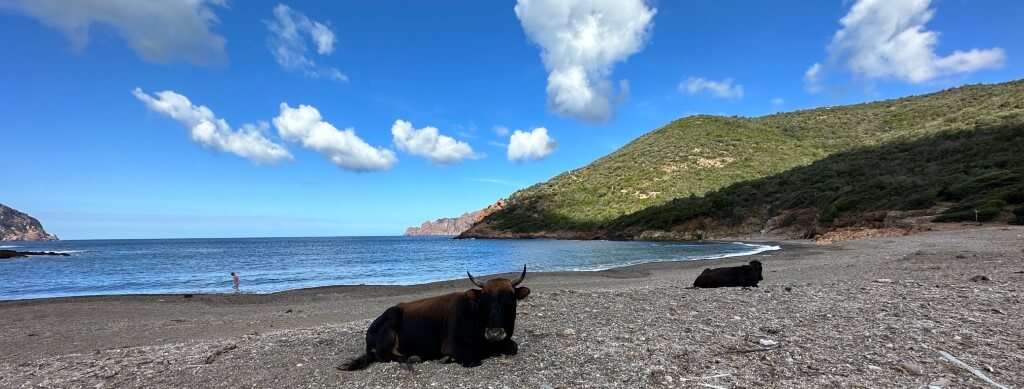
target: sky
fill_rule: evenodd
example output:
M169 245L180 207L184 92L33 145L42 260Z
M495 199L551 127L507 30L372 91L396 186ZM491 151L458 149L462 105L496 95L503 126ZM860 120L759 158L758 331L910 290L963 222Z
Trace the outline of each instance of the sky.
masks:
M39 218L48 231L66 239L395 235L423 221L477 210L530 185L584 165L677 118L702 113L745 116L922 94L964 84L1004 82L1024 76L1024 2L1013 0L660 1L624 0L410 1L232 1L0 0L0 202Z

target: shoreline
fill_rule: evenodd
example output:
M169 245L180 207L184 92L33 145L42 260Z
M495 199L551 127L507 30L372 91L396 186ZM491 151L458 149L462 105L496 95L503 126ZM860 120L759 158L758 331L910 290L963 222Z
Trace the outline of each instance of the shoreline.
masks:
M367 325L387 308L399 302L470 289L468 279L404 286L330 286L259 295L144 295L81 297L0 302L0 386L106 387L282 387L337 386L370 387L500 387L512 382L524 387L692 387L701 382L720 387L919 387L927 385L969 387L984 385L974 375L938 357L939 350L951 354L1007 387L1024 387L1024 337L1024 317L1014 314L1024 309L1024 227L1006 226L927 232L901 237L883 237L821 245L805 241L782 241L783 250L753 255L764 264L764 279L758 288L685 289L708 263L725 266L749 261L751 256L709 260L646 263L602 271L528 273L525 283L533 293L519 304L515 335L520 355L489 359L475 369L429 361L416 365L413 374L392 363L373 364L365 371L338 373L335 367L363 351ZM775 347L757 351L761 339L776 343Z
M184 292L180 293L125 293L67 296L29 298L19 299L0 299L0 309L6 303L29 302L39 302L55 300L67 300L82 299L90 301L101 301L105 299L125 299L130 298L153 299L180 298L185 294L191 295L195 298L226 298L230 296L234 298L245 298L241 296L264 296L285 295L291 293L300 294L327 291L340 291L344 289L375 287L385 288L420 287L426 288L454 282L460 282L463 278L406 284L341 284L307 287L263 293L244 293L236 294L231 292L213 293ZM806 245L809 241L797 240L780 241L776 240L754 241L748 240L712 240L700 242L675 242L651 241L651 243L734 244L739 244L758 247L751 250L763 249L755 252L747 253L724 254L716 257L686 260L668 260L633 263L607 268L588 270L575 269L571 270L555 271L529 272L528 275L563 275L569 273L594 273L611 271L646 265L664 263L691 263L723 260L731 258L739 258L792 249ZM479 277L489 278L500 275L509 276L515 272L492 274L483 274Z

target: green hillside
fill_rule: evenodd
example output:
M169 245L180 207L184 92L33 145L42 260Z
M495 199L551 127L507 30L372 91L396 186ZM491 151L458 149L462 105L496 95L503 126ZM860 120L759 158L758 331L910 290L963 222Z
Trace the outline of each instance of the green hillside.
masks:
M847 106L822 108L750 118L697 116L680 119L645 135L618 150L582 168L573 170L512 194L505 208L488 216L467 232L466 236L573 236L581 234L610 235L621 238L636 237L644 229L668 230L702 217L701 223L732 232L762 229L769 219L791 210L814 213L814 224L828 227L841 213L921 209L942 205L952 207L943 220L955 220L983 205L989 218L1019 202L1020 195L1008 194L1024 182L1024 80L1001 84L968 86L920 96Z

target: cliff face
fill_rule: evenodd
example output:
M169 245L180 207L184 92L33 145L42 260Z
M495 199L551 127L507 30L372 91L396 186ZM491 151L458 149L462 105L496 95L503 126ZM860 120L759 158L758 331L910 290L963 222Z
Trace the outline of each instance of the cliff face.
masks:
M432 221L425 221L418 227L408 227L404 235L408 236L423 235L458 235L470 227L476 220L476 212L469 213L467 212L456 218L443 218Z
M21 240L43 240L48 241L57 240L57 237L46 232L38 220L26 214L9 207L0 204L0 240L16 241Z
M504 206L505 200L503 199L481 210L473 212L467 212L456 218L443 218L432 221L423 222L419 227L409 227L405 232L405 236L428 235L454 236L461 234L483 218L500 209Z

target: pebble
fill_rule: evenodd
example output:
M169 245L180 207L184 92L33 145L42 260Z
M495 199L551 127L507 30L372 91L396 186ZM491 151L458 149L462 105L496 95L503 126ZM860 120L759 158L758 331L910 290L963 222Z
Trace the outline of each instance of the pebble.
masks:
M916 375L920 375L923 373L923 369L919 365L912 363L907 362L899 363L899 367L904 371L909 374Z
M761 346L768 347L773 347L778 345L778 342L768 339L760 339L759 342Z
M562 335L568 337L575 336L576 334L576 333L573 329L569 328L571 329L565 329L562 333Z
M877 279L873 282L878 283L892 283L893 281L893 280L885 278L879 278L881 279Z

